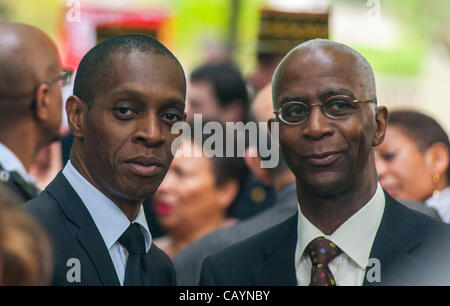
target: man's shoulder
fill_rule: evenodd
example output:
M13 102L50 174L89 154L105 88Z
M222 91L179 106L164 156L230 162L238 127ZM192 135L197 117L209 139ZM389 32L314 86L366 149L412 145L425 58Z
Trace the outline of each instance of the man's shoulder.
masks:
M54 214L56 210L59 210L58 201L46 190L44 190L36 197L28 201L21 206L24 210L33 215L40 218L50 217Z
M297 212L297 202L295 197L295 201L284 201L287 203L279 203L263 212L248 219L239 222L235 225L219 229L207 235L186 248L175 259L175 261L189 255L187 254L196 254L204 252L209 253L220 250L231 245L239 242L255 235L285 221Z
M158 277L158 283L161 285L176 285L176 276L172 261L170 259L166 253L153 243L152 244L150 249L147 254L149 261L153 268L155 273Z
M422 237L426 237L425 233L432 232L436 235L442 235L446 236L450 238L450 225L422 213L418 211L408 207L396 200L389 196L387 200L387 204L390 212L395 218L391 218L391 225L397 222L397 226L401 226L407 223L412 223L419 230L422 235Z
M261 254L265 254L264 250L266 247L271 248L276 247L277 243L282 243L291 232L296 230L298 215L296 214L284 221L235 244L215 253L210 256L214 261L223 261L228 262L238 258L243 258L242 256L250 258Z
M41 192L38 196L28 201L20 207L34 217L46 227L48 231L55 232L57 235L66 219L66 216L60 200L56 194L49 190L58 190L58 192L67 194L65 191L66 186L63 186L61 181L62 177L58 176L49 184L46 189Z
M272 263L277 262L275 271L273 270L274 266L270 265L263 270L266 276L270 277L278 273L277 271L285 271L289 272L291 257L293 261L296 237L297 220L298 216L294 215L283 222L240 242L233 245L211 255L206 258L203 264L200 280L200 285L251 285L255 284L254 276L260 268L268 264L269 260ZM279 279L273 279L272 281L268 280L267 283L278 283ZM285 280L289 278L280 277Z

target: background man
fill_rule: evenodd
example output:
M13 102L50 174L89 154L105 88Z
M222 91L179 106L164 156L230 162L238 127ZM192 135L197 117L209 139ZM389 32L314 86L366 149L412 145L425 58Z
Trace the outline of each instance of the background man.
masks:
M273 101L280 127L280 148L286 161L296 178L299 207L298 214L274 227L207 258L203 265L200 283L206 285L364 285L374 284L381 285L450 284L450 267L448 258L450 242L450 226L411 210L400 204L383 191L377 180L373 148L383 142L388 114L386 107L376 106L376 94L374 77L370 64L356 51L344 45L326 40L311 40L293 49L282 61L275 72L273 82Z
M60 61L56 47L49 37L40 30L28 25L18 23L0 22L0 91L0 182L4 184L9 191L17 196L19 202L29 200L38 194L39 190L37 182L28 174L30 168L40 150L58 137L62 111L62 103L61 84L70 81L70 73L61 71Z
M80 63L74 85L74 95L67 99L66 110L70 128L75 138L72 148L70 160L62 171L39 196L25 205L26 209L35 216L46 226L55 247L55 259L53 284L112 285L175 285L175 276L172 264L166 254L154 245L141 203L144 199L154 193L166 174L172 160L171 143L178 135L171 134L171 125L184 119L185 95L186 84L182 67L172 53L158 41L146 35L131 34L112 38L97 45L86 54ZM68 270L72 268L81 270L78 276Z
M222 122L236 122L240 121L247 122L247 116L249 101L245 80L237 67L230 63L218 63L216 64L207 64L199 67L192 72L190 76L188 92L187 95L188 103L186 112L188 120L192 120L195 114L202 114L203 118L211 120L218 120Z

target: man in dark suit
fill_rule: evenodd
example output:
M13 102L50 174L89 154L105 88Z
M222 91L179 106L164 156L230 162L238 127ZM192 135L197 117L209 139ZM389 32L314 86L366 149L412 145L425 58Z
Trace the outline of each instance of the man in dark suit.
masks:
M278 66L273 79L273 102L280 133L280 148L286 161L296 178L298 204L298 213L284 222L218 253L212 255L204 261L200 284L205 285L321 285L325 286L342 285L450 285L450 268L448 256L450 252L450 226L411 210L400 204L383 191L377 180L373 148L383 142L388 114L386 107L377 106L374 76L369 63L356 51L344 45L326 40L311 40L293 49Z
M0 22L0 165L0 182L8 192L14 195L19 203L23 203L37 195L40 191L39 184L29 173L31 167L41 149L58 138L62 111L62 100L61 85L70 80L70 72L62 71L56 46L47 35L40 30L32 26L24 24L7 22Z
M158 41L146 35L132 34L114 37L97 45L86 54L79 65L74 85L74 94L68 98L66 105L69 126L74 136L70 159L62 171L37 198L25 204L25 209L42 222L50 234L55 252L53 285L174 285L176 281L173 266L166 254L153 244L142 204L143 200L154 193L163 179L173 158L172 141L178 136L171 133L171 125L184 119L186 84L183 69L172 53Z

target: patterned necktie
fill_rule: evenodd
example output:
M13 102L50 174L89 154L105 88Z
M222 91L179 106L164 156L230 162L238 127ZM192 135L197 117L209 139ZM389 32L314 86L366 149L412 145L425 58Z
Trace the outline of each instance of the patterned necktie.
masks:
M312 264L311 273L311 277L310 286L335 286L336 284L334 277L328 265L333 259L341 253L341 251L334 243L323 237L319 237L315 239L308 245L306 250L311 259Z
M126 248L129 254L128 255L125 272L124 286L131 286L144 285L146 284L145 277L143 274L144 270L145 270L143 266L144 264L143 256L145 255L145 242L143 234L137 223L132 223L122 235L119 239L119 243Z

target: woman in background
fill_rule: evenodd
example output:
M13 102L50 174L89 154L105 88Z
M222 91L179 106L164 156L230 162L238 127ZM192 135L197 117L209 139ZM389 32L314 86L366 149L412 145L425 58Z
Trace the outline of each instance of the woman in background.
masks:
M234 202L238 195L242 185L246 180L248 171L243 157L207 157L208 152L204 152L202 144L212 135L204 134L201 139L202 143L196 143L197 139L187 136L183 136L182 146L177 152L170 168L163 181L152 199L152 210L156 215L158 222L168 235L155 239L155 243L172 258L188 245L207 234L221 227L233 224L237 219L228 218L232 212ZM226 153L226 146L224 142L222 149Z
M433 119L419 112L413 111L394 111L389 114L388 125L384 142L375 149L376 165L380 183L385 190L396 199L423 202L429 207L434 208L444 222L450 223L450 194L449 179L450 175L449 160L449 138L441 126Z

